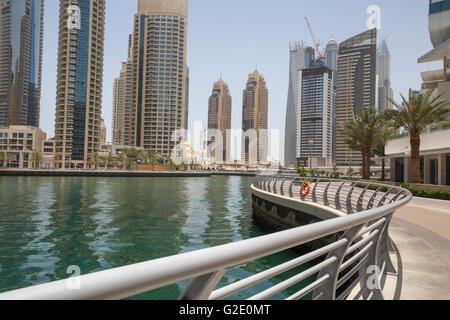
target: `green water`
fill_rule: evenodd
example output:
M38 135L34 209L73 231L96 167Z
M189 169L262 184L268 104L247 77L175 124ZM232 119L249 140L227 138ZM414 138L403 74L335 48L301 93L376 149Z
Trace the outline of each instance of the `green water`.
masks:
M0 292L67 278L67 267L74 265L79 266L83 275L95 272L186 252L256 237L265 234L251 218L251 178L243 177L183 178L136 178L0 177ZM295 252L287 251L229 271L221 282L220 287L297 257ZM189 283L186 281L137 296L132 299L176 299ZM232 299L245 299L297 273L298 269L236 294ZM273 298L282 299L300 290L297 285Z

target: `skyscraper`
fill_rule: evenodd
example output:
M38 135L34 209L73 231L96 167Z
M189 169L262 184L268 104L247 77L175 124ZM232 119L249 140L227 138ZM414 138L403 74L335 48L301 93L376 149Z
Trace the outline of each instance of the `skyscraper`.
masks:
M113 127L112 136L114 145L129 145L130 135L130 127L131 101L131 60L128 58L126 62L122 62L122 68L120 72L120 76L114 80L113 107Z
M365 108L375 106L376 98L376 65L377 29L372 29L359 34L341 43L339 49L336 89L336 162L338 166L362 165L362 156L360 152L351 151L344 141L344 137L340 134L339 130L344 122L353 120Z
M378 48L377 57L377 64L378 86L378 108L380 113L387 109L392 109L392 103L389 99L393 99L393 91L391 87L391 55L385 40L382 40Z
M243 93L243 129L244 133L243 142L243 156L245 163L256 164L251 162L261 163L267 161L268 145L268 137L267 133L268 125L268 91L264 77L257 70L255 72L249 75L246 87Z
M226 83L221 79L214 84L212 94L209 99L208 110L208 130L218 130L222 135L222 147L217 141L219 149L221 146L223 150L215 150L212 155L212 158L219 162L223 161L227 161L227 130L231 130L232 108L232 98L230 94L229 88L227 83Z
M0 2L0 126L18 125L39 126L40 116L40 103L43 37L44 0L5 0Z
M333 98L334 96L333 103L333 110L332 114L333 120L333 136L332 149L333 159L335 159L336 149L336 107L335 103L336 101L336 95L337 73L337 64L339 52L339 46L337 42L332 38L328 43L325 50L326 64L328 68L332 70L333 76Z
M314 49L310 47L306 47L303 43L298 42L290 45L290 69L289 86L287 108L285 134L285 166L296 166L296 160L299 155L299 147L297 130L298 126L297 120L298 108L300 102L298 89L299 81L298 81L301 70L309 66L314 59Z
M299 92L301 96L300 119L300 156L297 163L307 167L312 159L312 166L317 167L328 167L332 166L333 122L334 87L333 73L321 60L308 67L301 72L301 85Z
M60 9L59 38L55 132L56 168L87 167L89 155L96 152L100 149L100 135L102 94L104 36L105 14L105 0L60 0Z
M138 12L134 17L134 24L133 37L130 57L131 61L131 88L132 92L129 122L125 126L130 128L128 145L140 147L168 156L177 142L171 141L174 130L187 128L188 73L186 62L188 0L138 0Z
M326 65L329 69L333 71L337 71L337 63L339 51L339 46L337 42L333 39L331 39L328 43L325 50L326 64Z

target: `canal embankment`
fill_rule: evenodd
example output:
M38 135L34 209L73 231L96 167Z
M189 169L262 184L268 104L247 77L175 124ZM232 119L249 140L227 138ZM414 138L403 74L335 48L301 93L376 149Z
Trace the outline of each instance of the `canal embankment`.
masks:
M200 177L223 176L235 176L252 177L257 175L257 173L251 172L247 172L231 171L227 172L213 171L149 171L127 170L75 170L44 170L22 169L0 169L0 176L14 176L37 177Z

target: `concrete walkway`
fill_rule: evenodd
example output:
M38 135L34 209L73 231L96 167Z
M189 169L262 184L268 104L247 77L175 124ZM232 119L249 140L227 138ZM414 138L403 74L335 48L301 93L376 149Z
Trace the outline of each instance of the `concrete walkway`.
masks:
M392 253L391 257L395 266L398 265L399 275L389 276L386 283L385 294L385 299L418 300L450 300L450 202L419 198L414 198L409 205L398 211L392 221L389 234L400 252L400 257ZM402 284L401 288L395 286L399 277Z

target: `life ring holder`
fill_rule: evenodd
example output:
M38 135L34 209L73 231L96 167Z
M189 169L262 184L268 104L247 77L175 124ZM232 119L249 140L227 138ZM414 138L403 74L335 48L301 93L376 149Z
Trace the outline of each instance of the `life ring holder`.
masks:
M311 184L310 182L306 182L303 186L302 191L301 189L301 194L303 198L308 196L308 195L311 190Z

